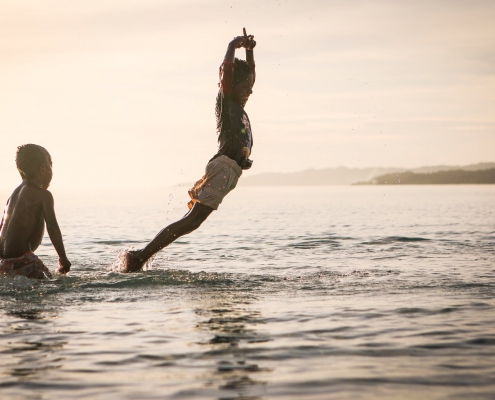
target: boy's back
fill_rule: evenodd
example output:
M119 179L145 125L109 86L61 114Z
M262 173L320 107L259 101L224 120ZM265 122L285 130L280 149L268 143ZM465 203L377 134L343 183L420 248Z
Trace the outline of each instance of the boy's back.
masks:
M20 257L30 251L35 251L41 243L44 232L44 219L42 206L43 200L47 195L51 196L50 192L33 186L24 182L14 190L6 206L2 228L0 232L0 258L13 258Z

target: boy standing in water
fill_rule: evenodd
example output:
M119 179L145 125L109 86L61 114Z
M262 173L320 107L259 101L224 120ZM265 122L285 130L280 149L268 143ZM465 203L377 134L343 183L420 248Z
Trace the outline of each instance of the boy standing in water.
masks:
M14 191L8 200L0 224L0 272L15 275L21 275L31 278L39 278L51 277L50 272L40 259L33 253L40 245L43 237L45 221L49 236L59 256L59 273L68 273L72 265L66 256L61 233L55 216L53 195L47 190L52 178L52 162L51 157L47 150L40 146L32 144L27 144L18 147L16 158L16 164L23 181Z
M144 248L140 250L127 252L124 260L124 272L134 272L140 270L145 262L150 259L153 255L180 237L197 229L220 204L225 196L235 187L243 169L250 169L252 162L249 158L253 142L252 134L249 119L244 109L245 104L252 93L252 89L255 79L255 67L253 51L256 44L252 35L247 35L244 28L244 35L235 38L230 42L223 62L220 68L220 88L216 102L216 115L219 146L217 154L211 159L206 167L205 175L188 191L191 199L188 205L190 210L182 219L166 227ZM246 51L246 61L240 60L234 57L236 48L244 47Z

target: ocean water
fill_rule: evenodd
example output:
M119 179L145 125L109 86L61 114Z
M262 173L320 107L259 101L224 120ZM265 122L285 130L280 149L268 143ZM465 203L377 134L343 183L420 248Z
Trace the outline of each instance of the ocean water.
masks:
M0 397L20 399L142 399L456 399L495 399L495 186L416 186L273 188L238 187L199 230L182 238L157 255L146 272L131 274L118 273L118 253L127 246L141 247L163 227L186 212L185 188L145 193L55 195L58 217L73 266L70 274L42 282L0 276ZM37 253L54 270L57 258L47 237Z

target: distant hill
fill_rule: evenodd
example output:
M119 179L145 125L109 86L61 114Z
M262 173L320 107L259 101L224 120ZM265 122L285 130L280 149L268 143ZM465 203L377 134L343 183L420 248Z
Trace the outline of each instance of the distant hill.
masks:
M428 173L442 171L456 170L471 171L475 171L491 169L495 168L495 163L490 163L486 162L484 163L480 163L463 166L447 166L443 165L435 166L427 166L408 170L416 173Z
M341 185L350 185L357 182L369 181L376 177L388 174L395 174L409 171L417 173L426 173L455 170L470 171L475 171L495 168L495 163L481 163L464 166L448 166L444 165L434 166L427 166L409 170L402 168L386 168L382 167L372 168L351 168L343 167L320 169L310 169L303 171L291 173L267 173L250 176L244 175L239 181L239 185L246 186L318 186Z
M380 175L395 172L401 172L406 170L399 168L355 168L339 167L337 168L330 168L318 170L310 169L304 171L291 173L267 173L251 176L245 176L238 182L244 186L316 186L339 185L348 185L361 180L368 180Z
M403 185L412 184L495 184L495 168L490 169L480 170L448 170L425 173L416 173L409 171L382 175L365 182L357 182L358 185L387 185L399 184Z

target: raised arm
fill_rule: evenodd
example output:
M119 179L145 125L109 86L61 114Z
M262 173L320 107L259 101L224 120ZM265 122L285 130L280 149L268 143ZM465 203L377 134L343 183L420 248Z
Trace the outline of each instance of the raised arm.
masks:
M220 86L223 94L228 95L230 94L231 89L233 81L233 75L235 52L236 49L242 46L242 42L246 39L242 36L238 36L233 39L229 44L223 61L220 67L219 73L220 81Z
M246 50L246 61L250 66L253 71L253 75L255 72L255 67L253 50L256 45L253 35L247 35L245 29L243 29L244 35L235 37L229 44L222 64L220 67L220 84L224 94L229 94L232 86L234 64L235 52L236 48L244 47Z
M66 255L61 232L57 221L54 209L54 202L53 197L49 191L46 192L43 198L43 209L44 215L47 231L57 253L59 257L59 273L66 273L70 271L71 264Z
M247 29L243 28L243 32L245 40L243 44L246 50L246 61L253 71L253 73L255 69L254 52L254 48L256 45L256 41L254 41L254 35L247 35L246 30Z
M243 36L237 36L229 43L224 59L226 61L234 62L235 52L236 49L239 48L244 47L244 44L248 38L249 37Z

